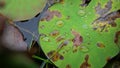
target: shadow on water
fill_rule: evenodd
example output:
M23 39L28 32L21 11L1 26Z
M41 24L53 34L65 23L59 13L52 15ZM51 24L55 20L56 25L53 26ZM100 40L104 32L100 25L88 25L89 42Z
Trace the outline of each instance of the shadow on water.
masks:
M45 7L42 12L38 14L33 18L29 20L20 21L14 22L19 29L22 33L24 37L24 41L27 43L28 47L31 47L29 53L30 56L35 55L43 59L47 60L48 59L45 55L40 46L41 45L37 43L39 43L39 39L40 35L38 31L38 28L39 22L42 18L43 16L44 18L44 12L51 6L47 3ZM44 61L43 60L39 60L35 58L31 58L39 65L41 65ZM49 67L47 68L57 68L54 64L50 64L53 62L49 63L47 63L44 65ZM51 3L53 4L52 1ZM31 44L32 42L32 46Z

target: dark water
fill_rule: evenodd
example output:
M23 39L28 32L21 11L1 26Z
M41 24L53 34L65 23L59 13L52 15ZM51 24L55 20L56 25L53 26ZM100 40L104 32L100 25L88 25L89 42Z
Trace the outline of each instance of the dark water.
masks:
M38 14L33 18L29 20L21 21L14 22L17 26L23 35L24 37L24 41L27 43L28 47L30 46L32 42L34 42L36 43L32 46L35 47L36 47L38 51L39 52L37 52L34 54L42 58L47 60L47 58L42 50L40 46L39 39L40 35L38 31L39 20L40 21L44 16L46 10L47 12L47 9L51 6L47 3L45 7L42 12ZM36 59L33 58L34 61L38 63L36 64L42 65L40 64L44 63L44 61ZM58 68L53 64L48 64L50 63L47 64L49 68ZM49 3L52 5L55 3L51 2ZM30 32L27 32L28 31Z
M39 25L39 20L44 16L44 13L48 9L49 6L48 5L47 3L46 6L41 13L39 13L38 16L31 19L23 22L23 21L22 22L21 21L15 22L15 23L21 31L24 37L26 42L29 46L32 40L38 41L39 38L39 33L38 33L38 25ZM28 32L27 31L24 31L27 30L30 31L31 33ZM34 34L34 36L32 34ZM24 30L24 29L26 29ZM31 33L33 33L31 34ZM34 37L34 36L36 36ZM33 38L33 39L32 39Z

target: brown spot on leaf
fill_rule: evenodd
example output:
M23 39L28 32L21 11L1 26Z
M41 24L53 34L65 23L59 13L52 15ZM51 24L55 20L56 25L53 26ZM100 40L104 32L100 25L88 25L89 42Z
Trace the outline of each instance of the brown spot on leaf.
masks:
M40 29L42 29L46 27L44 25L40 25Z
M64 48L63 47L68 45L69 42L70 41L66 40L64 41L59 45L58 49Z
M74 48L73 53L77 52L77 49L75 49Z
M65 0L60 0L60 4L61 2L63 5L64 1Z
M113 21L116 20L118 18L120 18L120 9L116 11L114 11L106 15L105 20L106 18L107 22L108 20L111 25L115 25L116 23Z
M93 27L94 30L98 30L102 32L103 31L109 31L107 30L111 27L114 27L118 25L115 23L115 20L118 18L120 18L120 10L115 11L111 12L106 15L102 17L102 16L98 18L92 23Z
M95 20L92 24L93 24L93 29L96 30L100 31L101 33L103 31L108 32L108 29L111 27L116 27L117 25L115 22L116 19L119 18L120 18L120 9L115 11L109 12L111 10L112 6L112 0L109 0L103 9L102 7L101 9L101 5L99 2L98 5L95 7L96 13L100 15L100 17Z
M55 30L51 32L50 35L51 36L55 37L59 35L59 31L57 30Z
M72 65L68 64L67 63L66 68L71 68L71 66Z
M99 16L104 16L109 10L110 12L110 10L112 7L112 2L113 1L109 0L103 9L102 7L101 9L101 4L99 2L98 4L95 8L97 14L101 15Z
M70 16L68 16L67 15L66 20L69 20L70 18Z
M99 42L98 41L97 46L100 48L105 48L105 45L103 43Z
M47 54L50 59L55 62L59 60L63 60L65 58L63 56L54 50L52 51L51 51Z
M99 2L98 5L95 7L96 13L100 15L100 17L95 20L92 24L93 24L93 28L94 30L98 30L102 32L103 31L108 32L109 27L112 27L110 26L115 27L118 25L115 23L115 20L118 18L120 18L120 9L116 11L108 12L111 10L112 6L112 0L109 0L103 9L102 7L101 9L101 5Z
M45 13L44 18L40 20L45 21L43 20L50 21L52 18L53 20L54 15L55 16L59 18L62 16L60 12L56 10L50 11L51 10L47 10Z
M107 57L106 60L108 63L111 59L111 57Z
M60 36L56 38L56 41L59 42L65 39L65 37L64 36Z
M4 0L0 0L0 8L4 8L4 7L6 4Z
M115 43L117 44L120 43L119 40L120 42L120 31L117 31L115 34L114 44Z
M74 34L74 39L71 41L73 41L73 45L76 46L81 46L79 45L83 42L83 38L77 31L73 30L72 31L73 36Z
M85 57L85 61L81 64L80 68L90 68L92 66L88 63L89 57L89 55L86 55Z

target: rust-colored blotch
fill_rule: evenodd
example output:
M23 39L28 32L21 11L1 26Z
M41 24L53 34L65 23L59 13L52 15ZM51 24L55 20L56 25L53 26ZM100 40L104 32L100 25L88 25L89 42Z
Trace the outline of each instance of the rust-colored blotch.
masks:
M71 66L72 65L68 64L67 63L66 68L71 68Z
M55 62L59 60L63 60L65 58L63 56L54 50L52 51L51 51L47 54L51 59L54 63Z
M102 43L98 42L97 45L97 46L101 48L105 48L105 45Z
M117 31L115 34L115 36L114 43L118 44L120 35L120 31Z
M86 60L80 65L80 68L90 68L92 66L88 63L89 57L89 55L86 55L84 59Z
M58 30L54 30L54 31L50 33L51 34L49 35L54 37L59 35L59 31Z

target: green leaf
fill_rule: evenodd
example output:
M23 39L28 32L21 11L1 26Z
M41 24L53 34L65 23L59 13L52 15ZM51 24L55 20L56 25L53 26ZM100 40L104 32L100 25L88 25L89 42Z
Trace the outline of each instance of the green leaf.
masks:
M56 4L49 8L45 13L46 14L43 19L39 22L39 33L41 34L40 41L41 46L46 55L50 58L53 63L60 68L103 68L107 61L113 57L118 54L119 50L120 40L119 35L120 37L120 33L118 33L120 30L120 14L120 8L118 5L119 2L118 2L114 0L93 0L88 4L84 2L86 0L74 0L76 1L70 0L62 0L64 1L57 4ZM82 7L81 5L82 3Z
M0 3L4 3L4 5L2 8L0 5L0 13L1 13L11 19L15 21L25 20L33 18L33 17L42 11L46 4L47 0L33 0L35 1L27 0L1 0Z

